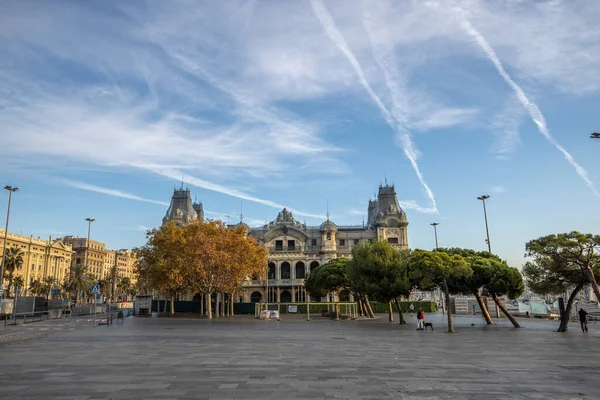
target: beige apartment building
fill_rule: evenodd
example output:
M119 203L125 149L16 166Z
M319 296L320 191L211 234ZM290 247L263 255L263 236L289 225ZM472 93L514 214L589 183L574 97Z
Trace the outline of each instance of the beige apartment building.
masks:
M96 279L101 279L104 275L105 261L107 253L106 245L104 243L94 240L89 240L86 238L81 238L70 236L65 236L63 239L64 242L71 245L73 250L75 253L72 259L72 266L87 265L87 272Z
M7 248L16 247L20 248L24 254L22 268L16 271L14 276L22 276L25 284L20 295L29 295L29 289L32 282L37 279L41 280L46 277L50 276L56 279L58 285L68 278L73 255L75 254L70 244L61 239L53 239L51 235L48 240L15 234L9 232L7 238ZM3 251L5 231L0 228L0 251Z
M136 283L135 266L137 261L137 257L135 253L130 250L125 249L115 250L115 256L117 268L117 274L121 279L126 277L130 279L132 283Z

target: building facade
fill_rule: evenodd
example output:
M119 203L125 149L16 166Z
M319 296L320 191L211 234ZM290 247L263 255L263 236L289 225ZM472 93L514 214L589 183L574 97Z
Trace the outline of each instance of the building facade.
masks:
M312 271L330 260L341 257L350 257L353 247L365 242L383 240L400 249L408 249L408 221L405 213L399 205L394 185L385 185L379 186L378 197L368 202L368 222L359 225L339 226L328 218L319 226L309 226L296 220L291 212L284 208L273 221L260 227L249 228L249 236L255 238L259 244L268 250L268 280L249 280L244 286L244 291L239 300L246 302L304 302L319 301L323 299L311 298L304 288L304 279ZM201 202L192 204L189 190L182 189L174 191L170 206L163 220L163 224L173 220L183 225L203 219ZM238 225L229 225L231 229Z
M89 240L86 238L82 238L70 236L66 236L62 239L73 247L72 248L75 253L72 260L72 267L74 268L80 265L86 266L86 272L96 280L101 279L105 274L104 270L107 254L106 244L95 240Z
M32 282L36 280L41 280L49 276L56 278L57 285L68 278L70 270L72 258L75 253L70 245L61 239L57 239L53 240L51 235L48 240L15 234L9 232L7 238L7 248L16 247L20 248L24 254L22 268L14 272L14 277L19 276L23 277L24 285L20 295L30 295L29 291ZM0 228L0 252L3 252L3 239L5 235L5 231Z

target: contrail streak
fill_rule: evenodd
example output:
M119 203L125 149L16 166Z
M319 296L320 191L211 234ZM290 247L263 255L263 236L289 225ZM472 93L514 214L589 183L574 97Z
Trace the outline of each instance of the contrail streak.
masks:
M107 195L112 196L133 200L156 204L164 206L168 206L170 204L168 203L145 198L129 193L114 189L107 188L94 185L83 182L76 181L65 179L61 182L67 185L78 189L90 191Z
M320 0L311 0L311 5L314 12L325 31L327 35L346 57L351 65L360 82L381 112L387 124L395 131L403 149L404 153L409 160L432 205L432 209L437 213L437 206L435 200L434 194L426 183L417 162L417 153L413 142L405 127L400 120L390 113L376 93L372 90L356 57L349 47L340 31L336 26L334 21L327 9Z
M510 76L506 71L494 50L480 32L476 30L466 17L461 9L456 8L455 10L459 16L459 22L463 30L471 36L483 51L487 57L494 65L500 75L505 81L514 91L519 101L527 111L540 132L546 139L550 143L563 154L567 161L573 166L580 177L592 191L596 197L600 198L600 194L596 188L593 182L589 179L587 171L577 163L570 153L555 140L548 130L546 121L539 107L534 102L530 101L522 89Z
M186 174L182 176L182 172L171 168L156 166L145 166L145 168L156 173L175 180L182 180L188 184L234 197L265 205L271 207L281 209L285 207L284 205L266 199L258 198L249 194L217 184ZM295 209L287 207L291 212L297 215L318 219L325 219L326 217L322 215L308 213Z

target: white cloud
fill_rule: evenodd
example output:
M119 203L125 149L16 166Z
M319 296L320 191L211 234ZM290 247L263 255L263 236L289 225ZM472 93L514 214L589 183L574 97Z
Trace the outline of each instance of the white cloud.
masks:
M540 132L548 142L561 152L569 164L574 167L575 171L593 193L596 197L600 198L600 194L593 183L589 178L586 170L578 164L572 156L562 145L558 143L550 133L544 116L538 106L530 100L522 89L511 77L504 68L495 51L477 29L476 30L460 9L457 9L460 24L467 34L469 34L480 47L487 57L494 65L499 74L515 93L518 100L528 113Z
M414 210L422 213L429 214L437 214L439 213L437 209L431 208L422 207L418 205L416 201L412 200L400 200L399 203L401 208Z
M526 112L518 101L515 96L511 96L506 102L503 108L493 118L490 127L495 137L495 142L493 146L493 150L497 159L508 159L511 154L515 152L520 143L519 128L526 114Z
M60 181L66 185L79 189L103 194L116 197L145 202L156 204L163 206L169 206L169 203L149 199L114 189L106 188L82 182L64 179Z
M458 125L462 125L472 120L479 110L475 108L451 108L428 107L428 112L422 112L418 119L412 124L417 130L424 131L440 128L444 128Z
M324 5L320 0L311 0L311 5L314 12L324 29L329 38L345 56L356 74L360 83L367 92L380 111L384 119L390 127L396 134L396 138L398 142L403 149L405 155L409 160L419 181L423 187L431 204L433 209L437 208L434 194L425 181L424 177L417 162L417 151L405 121L400 100L397 92L399 83L394 70L388 70L389 66L384 61L387 55L385 49L381 50L373 46L377 58L386 78L388 87L392 93L393 101L392 111L390 112L370 85L362 68L358 61L356 56L348 45L344 37L337 27L335 22Z

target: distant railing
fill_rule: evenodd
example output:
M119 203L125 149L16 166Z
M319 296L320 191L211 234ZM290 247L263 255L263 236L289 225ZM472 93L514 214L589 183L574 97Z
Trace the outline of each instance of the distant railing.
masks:
M296 286L304 284L304 279L269 279L268 283L270 287L271 286L281 286L292 285ZM262 286L262 287L266 286L266 280L252 280L248 281L247 285L252 286Z
M290 252L301 252L305 249L301 246L295 245L297 246L278 247L280 246L271 246L268 248L269 252L283 252L281 253Z

